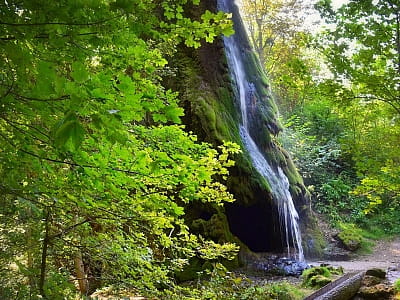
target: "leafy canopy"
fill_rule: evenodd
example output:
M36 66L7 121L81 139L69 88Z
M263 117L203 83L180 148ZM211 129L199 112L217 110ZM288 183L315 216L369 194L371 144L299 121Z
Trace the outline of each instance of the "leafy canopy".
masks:
M167 59L179 43L198 48L202 39L211 42L220 34L233 32L227 14L206 12L197 21L185 16L185 6L199 4L198 0L133 1L109 0L11 1L0 4L0 172L1 264L1 298L44 296L53 299L72 297L74 287L69 282L70 277L79 284L82 294L112 282L133 286L143 291L151 291L172 284L171 276L199 251L208 252L195 236L190 233L183 219L185 204L192 201L212 202L221 205L225 201L234 201L224 186L214 178L228 175L227 167L233 164L228 155L239 151L236 145L227 142L218 152L184 131L184 127L179 125L183 110L179 107L176 93L163 87L162 80L168 63ZM234 251L234 246L219 249Z

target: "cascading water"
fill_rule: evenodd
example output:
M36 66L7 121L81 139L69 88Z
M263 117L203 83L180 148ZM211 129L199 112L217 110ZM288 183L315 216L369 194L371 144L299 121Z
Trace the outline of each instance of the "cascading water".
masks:
M253 110L255 106L255 96L256 98L255 84L249 80L244 67L243 56L246 55L240 47L242 46L241 39L237 33L229 38L224 37L225 50L231 74L236 85L237 97L240 102L241 118L240 132L241 138L256 170L266 179L270 186L272 195L278 209L281 225L285 235L288 254L290 258L290 241L293 244L297 252L297 258L300 262L304 260L300 229L298 224L299 216L295 208L292 197L289 191L289 182L281 167L271 165L260 151L249 130L249 109ZM235 26L243 26L238 9L234 9L234 0L218 0L218 8L224 12L232 13Z

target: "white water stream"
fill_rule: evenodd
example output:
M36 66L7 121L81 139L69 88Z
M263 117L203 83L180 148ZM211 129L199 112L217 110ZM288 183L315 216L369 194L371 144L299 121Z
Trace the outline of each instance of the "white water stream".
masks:
M254 97L254 85L246 79L246 75L240 50L240 44L234 35L224 39L225 49L228 62L231 74L236 84L237 92L237 96L240 103L242 122L240 126L240 133L243 143L251 158L253 164L257 171L266 179L270 186L273 198L278 208L279 216L282 228L285 234L288 258L292 256L290 252L290 241L294 246L297 253L295 258L300 261L304 261L304 257L302 245L300 229L298 224L299 216L295 208L292 197L289 191L289 182L287 177L279 166L275 168L267 161L252 138L249 132L247 109L252 100L248 98ZM227 12L231 12L229 8L232 0L218 0L219 9ZM241 16L233 16L234 20Z

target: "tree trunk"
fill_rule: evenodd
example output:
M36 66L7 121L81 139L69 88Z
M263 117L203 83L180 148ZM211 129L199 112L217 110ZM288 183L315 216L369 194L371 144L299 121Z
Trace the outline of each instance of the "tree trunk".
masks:
M75 255L74 262L76 276L78 280L79 288L81 294L86 295L88 291L88 282L87 277L86 275L81 251L78 250Z
M33 273L34 265L33 256L34 258L34 243L32 226L29 224L26 231L26 235L27 255L27 267L29 271L28 278L29 287L30 293L30 297L33 297L35 288L35 277ZM29 218L32 218L32 212L30 208L28 212Z
M257 19L258 31L258 45L255 45L259 58L262 68L265 68L264 49L263 44L263 38L262 23L262 19Z
M40 279L39 280L39 292L41 296L45 299L47 299L46 298L44 290L44 286L46 274L47 254L48 247L49 241L49 229L50 215L50 211L49 208L46 212L45 223L45 235L43 241L42 253L41 260Z

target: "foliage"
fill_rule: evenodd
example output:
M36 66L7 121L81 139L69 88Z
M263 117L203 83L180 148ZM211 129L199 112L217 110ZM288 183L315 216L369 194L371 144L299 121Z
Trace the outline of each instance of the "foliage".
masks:
M365 209L365 213L370 213L377 209L377 206L383 206L385 207L390 206L390 210L398 210L400 203L400 166L396 165L393 161L387 161L385 166L381 168L380 172L374 176L362 178L360 185L353 191L354 194L367 197L370 206Z
M332 86L344 101L353 99L359 101L363 101L366 105L381 101L389 105L393 112L399 114L399 93L398 84L400 67L399 54L400 48L399 5L398 1L351 1L334 12L330 5L330 0L322 0L316 5L325 20L336 25L323 36L324 40L320 43L328 60L329 66L337 81L342 83L347 80L352 84L347 88L345 84Z
M352 173L351 165L344 156L339 140L341 133L345 131L340 125L340 121L334 113L329 111L328 102L320 102L307 104L303 106L303 111L293 115L286 122L286 131L280 138L285 148L290 151L299 170L302 175L307 186L313 197L314 206L317 211L326 215L331 222L335 223L342 220L351 221L355 221L364 217L363 211L367 204L363 198L350 193L355 186L356 181Z
M289 147L305 179L313 194L317 210L324 213L335 223L339 221L354 222L367 227L381 222L386 231L396 232L397 224L398 199L396 189L398 182L399 151L397 146L400 132L398 99L399 99L398 77L399 67L399 30L398 3L393 1L350 1L335 12L331 6L331 1L320 1L316 6L326 21L332 24L314 40L318 51L305 49L304 45L311 45L309 38L297 52L292 52L283 69L280 81L274 84L279 87L278 96L282 105L289 129L282 142ZM317 67L326 63L329 69L329 73Z
M326 267L315 267L308 269L304 270L301 276L302 280L302 285L306 287L315 288L320 288L325 285L332 281L331 279L332 275L328 268Z
M224 300L245 299L259 300L270 299L285 299L289 300L302 299L304 298L304 293L295 287L286 282L260 285L256 285L248 278L242 275L228 272L221 264L214 264L212 269L204 272L205 274L209 276L209 279L190 283L188 286L179 286L173 291L169 291L167 296L163 295L164 299L220 299Z
M372 212L377 205L384 204L396 209L398 200L390 189L390 182L398 180L397 172L399 152L397 147L399 135L399 88L398 84L400 68L399 54L400 48L400 31L399 4L395 1L352 1L344 5L335 12L330 5L330 1L319 1L317 7L327 22L334 24L321 35L318 45L325 55L333 78L324 82L324 88L338 104L338 112L340 116L348 125L348 129L341 142L345 152L352 156L358 175L363 178L360 186L356 188L354 194L366 196L371 204L364 212ZM386 161L390 170L386 174L393 171L393 175L385 175ZM372 188L378 188L378 192L369 194Z
M297 43L302 39L297 34L299 30L298 28L302 21L302 14L305 9L304 4L298 1L276 0L247 0L242 3L243 18L247 24L249 30L251 42L258 55L262 66L266 67L268 73L275 69L279 64L276 60L282 57L285 50L290 53L292 49L296 49ZM288 41L294 42L288 45Z
M394 284L394 288L397 293L399 293L400 291L400 279L397 279Z
M0 204L1 274L2 298L35 299L40 296L54 299L69 298L76 288L70 282L78 285L82 294L88 294L98 287L113 283L134 287L146 293L173 285L172 274L198 253L208 257L212 247L214 260L217 254L230 257L236 248L231 245L205 244L189 232L184 220L184 205L193 201L209 202L220 205L233 199L224 185L214 179L225 179L233 162L227 157L239 151L236 145L228 143L215 150L184 131L184 127L178 125L184 110L178 106L177 93L165 89L162 84L168 58L180 42L196 48L204 38L209 43L222 33L233 33L227 14L204 12L198 20L187 18L184 10L190 5L198 5L198 0L122 1L82 1L68 0L47 2L36 1L7 1L0 5L0 103Z
M308 185L316 185L319 179L322 183L326 179L329 173L334 173L341 169L341 164L340 159L341 157L341 151L340 146L338 143L331 139L326 138L327 142L323 142L324 135L317 134L314 130L314 126L318 126L318 123L314 121L308 121L302 114L301 116L294 114L285 122L286 131L280 138L282 145L293 154L295 162ZM324 128L322 125L320 128Z

